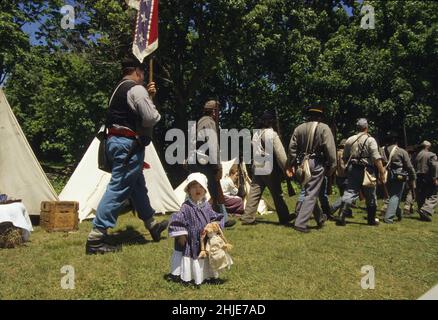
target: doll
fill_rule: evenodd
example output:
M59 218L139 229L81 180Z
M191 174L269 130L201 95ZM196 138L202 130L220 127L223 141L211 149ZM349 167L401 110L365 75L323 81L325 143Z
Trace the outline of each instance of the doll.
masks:
M209 262L210 266L214 272L218 272L228 267L229 268L233 262L230 256L227 252L232 249L232 245L228 243L224 236L222 231L218 223L213 222L206 225L201 235L201 251L199 255L199 259L208 257Z

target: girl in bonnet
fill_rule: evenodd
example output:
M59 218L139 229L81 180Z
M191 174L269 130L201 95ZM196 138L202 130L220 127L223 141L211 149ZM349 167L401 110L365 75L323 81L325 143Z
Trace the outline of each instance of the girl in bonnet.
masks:
M198 259L201 249L201 234L208 223L217 221L223 229L224 225L223 215L215 212L207 200L206 196L207 184L207 179L204 174L197 172L189 175L186 181L185 191L187 196L185 201L182 205L179 212L173 214L168 227L169 236L175 238L175 244L174 251L171 258L171 267L170 280L177 281L182 280L185 284L194 281L195 285L200 285L206 280L218 278L218 273L212 270L207 259Z

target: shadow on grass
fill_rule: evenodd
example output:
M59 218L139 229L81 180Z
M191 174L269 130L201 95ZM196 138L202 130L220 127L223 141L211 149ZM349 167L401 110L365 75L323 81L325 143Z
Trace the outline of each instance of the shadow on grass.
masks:
M413 216L409 215L411 216L403 216L403 219L410 220L414 220L422 222L432 222L430 221L426 221L422 220L420 216L416 216L412 215ZM429 217L432 219L432 216Z
M352 221L346 221L346 225L351 224L359 225L363 225L368 226L368 223L364 223Z
M204 282L200 285L196 285L194 281L193 280L189 282L184 281L178 276L173 275L169 273L163 276L163 279L169 282L177 283L184 287L190 287L195 289L199 289L201 285L221 285L225 284L228 280L218 278L216 279L210 279L204 280Z
M289 227L293 226L293 221L286 224L281 224L277 221L258 220L256 220L256 224L267 224L279 226L284 227Z
M322 230L327 226L325 223L323 227L321 227L316 225L314 226L308 226L308 229L311 230Z
M127 226L125 230L121 231L111 234L108 238L109 242L116 245L127 245L146 244L152 242L151 240L147 240L142 233L141 233L135 229L131 226Z

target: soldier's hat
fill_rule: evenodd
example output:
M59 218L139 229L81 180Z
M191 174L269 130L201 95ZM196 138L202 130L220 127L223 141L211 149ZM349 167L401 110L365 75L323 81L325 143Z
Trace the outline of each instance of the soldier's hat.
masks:
M262 115L260 119L264 121L269 120L274 120L275 118L275 114L269 111L265 111Z
M219 108L220 104L219 101L215 100L210 100L206 102L203 108L206 110L210 110Z
M323 114L324 112L324 108L321 106L316 106L312 105L310 106L306 106L305 108L305 112L308 113L316 113Z
M388 138L396 139L400 138L400 134L396 131L394 130L390 130L387 134Z
M396 131L395 130L391 130L387 132L384 138L384 142L387 144L389 144L398 143L400 138L400 134Z
M133 68L137 68L144 69L145 65L138 60L135 56L131 55L129 55L122 60L122 69Z
M421 147L431 147L431 145L432 145L429 141L425 140L421 143Z
M408 145L410 146L406 146L406 150L408 153L412 153L415 152L418 146Z

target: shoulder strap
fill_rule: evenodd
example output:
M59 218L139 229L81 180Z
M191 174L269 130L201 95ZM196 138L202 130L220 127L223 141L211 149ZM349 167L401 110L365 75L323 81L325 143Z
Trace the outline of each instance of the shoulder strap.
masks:
M317 126L318 126L319 122L314 122L311 127L309 131L310 136L307 142L307 144L305 154L307 155L309 150L312 146L313 148L313 142Z
M259 136L260 142L260 146L263 152L265 151L265 143L263 139L265 133L268 129L266 128L262 128L264 129L261 129Z
M362 134L359 134L355 141L352 143L351 147L353 147L364 134L365 136L365 133L360 133ZM353 155L353 151L350 151L350 156L346 164L346 166L347 168L351 160Z
M134 82L136 81L126 79L126 80L121 81L114 91L109 101L108 106L108 107L110 106L112 101L114 97L114 96L122 84L126 83L127 82ZM103 131L106 133L106 129L109 127L108 122L108 118L106 118L104 126L105 126Z
M130 81L135 82L132 80L123 80L123 81L119 83L119 84L114 91L109 101L108 107L109 105L110 107L113 98L117 91L120 87L123 84Z
M391 163L393 157L398 148L398 146L394 146L394 147L391 151L389 155L388 161L385 167L386 170L388 167Z
M359 154L359 158L363 157L362 156L362 154L365 148L366 143L370 137L371 136L367 134L367 137L361 146Z
M264 151L265 151L265 147L264 136L267 130L268 129L263 129L260 135L260 140L261 146L263 150Z

